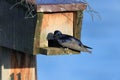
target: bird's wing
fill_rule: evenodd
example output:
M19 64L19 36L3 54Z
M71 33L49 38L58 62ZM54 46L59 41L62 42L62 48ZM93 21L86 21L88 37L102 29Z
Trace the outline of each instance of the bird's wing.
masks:
M73 44L74 43L79 44L79 46L90 49L92 49L92 48L85 45L79 40L77 38L73 38L75 37L69 35L63 34L62 40L63 38L65 43L67 40L67 42L71 42L71 40Z
M69 35L63 34L63 38L65 39L65 38L70 40L80 45L81 46L83 46L82 42L76 38L74 38L74 37Z
M74 43L79 44L79 46L90 49L92 49L92 48L85 45L79 40L78 39L73 37L69 35L63 34L64 37L62 38L67 39L68 43L69 41L73 41L71 42Z
M80 44L82 43L77 39L72 36L64 34L63 34L61 38L59 39L62 40L63 43L67 42L67 43L71 42L69 43Z

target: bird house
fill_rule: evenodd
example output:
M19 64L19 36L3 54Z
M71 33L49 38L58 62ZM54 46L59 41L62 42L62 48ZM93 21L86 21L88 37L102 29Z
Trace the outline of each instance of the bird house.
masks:
M62 33L70 35L75 37L79 39L80 39L80 36L82 24L82 19L83 15L82 13L83 11L86 7L87 6L83 3L80 3L76 4L60 4L44 5L38 5L37 8L37 16L38 14L37 23L38 25L36 27L38 34L36 32L36 36L39 36L38 42L35 43L39 43L38 48L39 46L39 52L45 54L51 55L51 54L55 55L56 54L66 54L64 53L68 54L73 53L71 54L77 53L81 53L79 52L78 52L71 50L68 49L68 50L65 49L60 47L58 43L53 40L52 39L53 34L55 30L60 30Z
M0 15L1 22L0 25L0 46L1 46L15 50L26 53L31 54L39 54L37 53L48 55L67 54L73 53L71 54L77 53L81 53L72 50L61 48L58 43L53 40L53 34L55 30L60 30L62 33L70 35L80 39L81 28L82 26L83 10L87 9L86 8L86 4L84 3L65 4L33 4L30 8L32 12L30 12L27 8L22 5L18 6L10 6L16 3L15 2L11 3L11 1L7 0L6 0L3 8L0 7L0 12L2 12ZM32 18L29 18L29 16L32 16ZM25 18L26 16L27 14L27 18ZM30 4L32 4L31 2Z

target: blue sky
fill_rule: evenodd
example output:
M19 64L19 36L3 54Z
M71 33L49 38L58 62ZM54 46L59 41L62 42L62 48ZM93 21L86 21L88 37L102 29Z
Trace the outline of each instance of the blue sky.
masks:
M101 20L96 16L94 16L94 21L92 21L90 16L85 10L84 15L82 31L82 34L81 39L83 43L92 47L93 48L92 52L93 50L92 54L84 53L82 52L81 54L77 55L68 55L54 56L50 56L38 55L37 58L37 72L38 80L120 80L120 46L119 48L120 42L120 18L120 0L107 0L103 1L97 0L87 0L90 5L97 11L98 11L102 19Z

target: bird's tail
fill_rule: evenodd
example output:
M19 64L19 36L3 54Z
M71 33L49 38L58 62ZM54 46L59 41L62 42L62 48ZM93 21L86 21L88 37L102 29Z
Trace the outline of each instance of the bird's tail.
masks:
M80 50L84 52L92 53L93 52L87 49L88 48L84 48Z
M83 45L84 51L85 52L91 53L93 52L88 49L92 49L92 48L85 45Z
M92 48L85 45L83 45L85 48L92 49Z
M92 53L92 51L89 50L89 48L92 49L93 49L87 46L82 46L82 47L79 47L79 50L83 52L88 52L88 53ZM88 49L87 49L88 48Z
M87 50L87 52L91 54L92 52L93 51Z

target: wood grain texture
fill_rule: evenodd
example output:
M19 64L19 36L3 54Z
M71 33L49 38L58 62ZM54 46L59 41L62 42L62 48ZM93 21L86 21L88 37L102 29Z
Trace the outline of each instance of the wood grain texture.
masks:
M74 12L74 21L73 34L75 38L80 39L82 29L82 25L83 15L83 11L76 11L78 12Z
M51 47L47 47L49 48L40 48L40 53L44 55L60 55L73 54L79 54L81 52L74 51L69 49L59 48Z
M86 9L87 5L88 4L82 3L74 3L76 4L72 3L74 4L51 4L41 5L37 5L37 12L58 12L71 11L78 11L82 10L82 11Z
M37 20L35 32L34 39L33 52L34 55L38 53L39 53L40 40L41 28L43 18L43 14L45 13L37 13Z
M26 54L19 52L9 49L8 48L0 47L0 69L1 73L0 71L1 75L0 80L36 80L36 56Z

